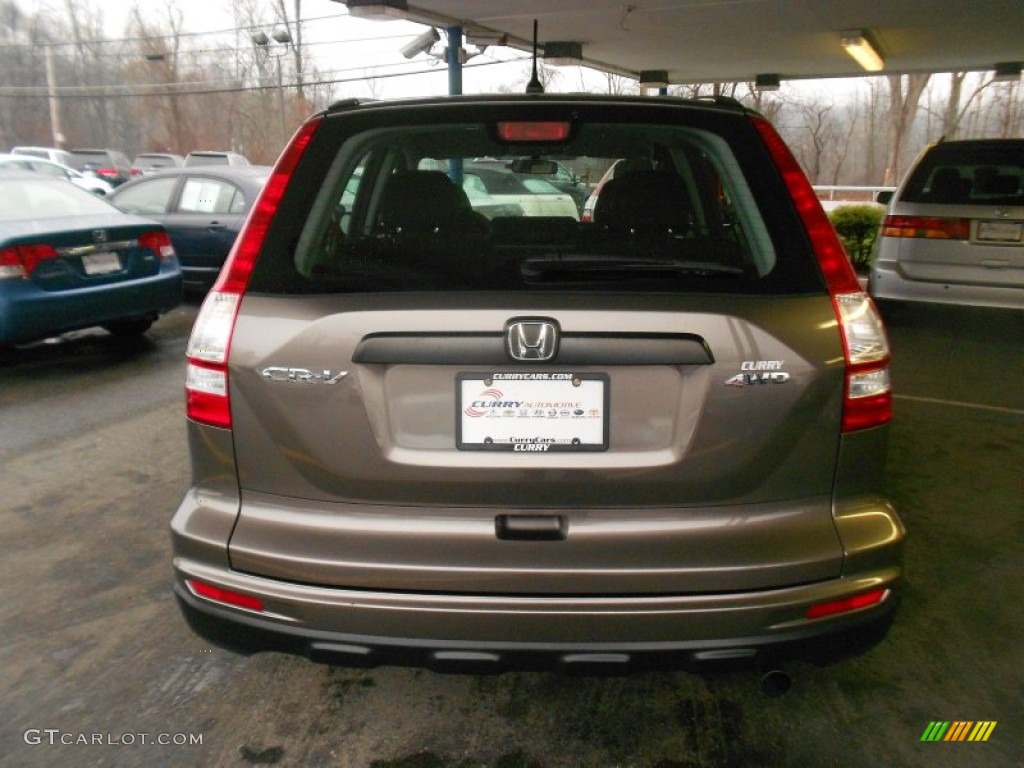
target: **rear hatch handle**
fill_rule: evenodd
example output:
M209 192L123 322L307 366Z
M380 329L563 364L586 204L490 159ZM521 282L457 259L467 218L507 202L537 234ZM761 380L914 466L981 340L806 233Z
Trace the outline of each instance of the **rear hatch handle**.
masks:
M565 516L555 515L500 515L495 518L495 530L497 538L501 540L522 541L560 541L567 539L568 527L568 521Z

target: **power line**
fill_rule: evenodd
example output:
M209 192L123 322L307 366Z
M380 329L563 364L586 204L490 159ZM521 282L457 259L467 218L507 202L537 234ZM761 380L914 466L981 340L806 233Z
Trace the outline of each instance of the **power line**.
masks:
M57 95L62 99L125 98L149 97L194 96L278 90L278 84L268 85L236 86L221 88L191 88L208 83L180 82L130 85L70 86L57 88ZM304 81L300 84L305 87L351 83L375 79L387 79L443 73L439 68L406 72L384 73L345 78L333 78ZM45 87L23 86L0 87L0 98L44 98L49 95ZM526 57L512 60L493 60L465 66L466 71L496 65L522 63L528 61ZM282 83L283 88L297 88L299 82ZM130 88L152 90L126 91ZM233 82L228 80L206 82Z
M43 45L51 47L72 47L82 45L94 45L123 44L137 42L148 42L156 40L235 34L263 29L284 22L269 22L201 32L182 32L159 35L141 36L71 41L15 43L0 43L0 48L13 50L20 49L31 49ZM305 24L313 22L348 18L350 14L335 14L328 16L323 16L306 19L290 20L289 24ZM369 40L373 40L378 38L364 38Z

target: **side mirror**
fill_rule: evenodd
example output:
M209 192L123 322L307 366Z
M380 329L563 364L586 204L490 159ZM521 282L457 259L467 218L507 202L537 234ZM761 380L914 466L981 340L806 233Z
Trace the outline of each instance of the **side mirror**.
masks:
M894 196L894 190L881 190L875 194L875 202L884 205L888 205Z

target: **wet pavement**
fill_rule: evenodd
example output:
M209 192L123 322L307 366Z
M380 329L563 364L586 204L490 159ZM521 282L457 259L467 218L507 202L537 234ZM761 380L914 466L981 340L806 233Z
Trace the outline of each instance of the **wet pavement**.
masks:
M528 672L481 676L400 668L336 669L273 653L243 658L205 646L185 626L170 595L168 520L189 483L182 407L183 351L195 306L163 318L145 340L124 346L96 331L0 355L0 537L0 712L0 766L337 766L341 768L682 768L768 766L985 766L1023 766L1024 563L1024 313L939 308L890 314L897 394L888 467L890 493L908 528L906 594L889 639L864 656L826 668L792 665L793 688L779 699L764 696L754 673L649 672L606 678ZM921 741L934 722L995 722L985 742Z

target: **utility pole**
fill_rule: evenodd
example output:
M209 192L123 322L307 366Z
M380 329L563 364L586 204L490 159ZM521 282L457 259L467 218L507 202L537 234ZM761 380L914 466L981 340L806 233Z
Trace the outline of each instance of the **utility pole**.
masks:
M53 47L47 43L44 46L50 121L53 146L57 148L64 148L67 139L62 132L60 120L60 108L56 82L55 69L53 58Z

